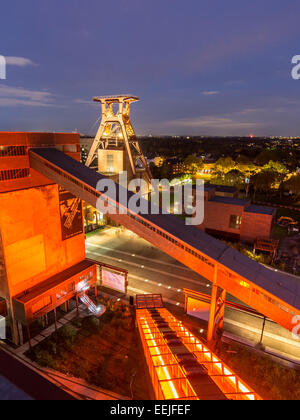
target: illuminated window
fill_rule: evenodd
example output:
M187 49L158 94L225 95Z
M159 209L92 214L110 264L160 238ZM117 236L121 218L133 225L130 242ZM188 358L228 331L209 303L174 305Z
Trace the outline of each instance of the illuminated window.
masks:
M71 144L69 145L64 145L64 152L69 153L76 153L77 151L77 144Z
M114 155L110 154L108 154L107 157L107 171L110 172L114 172Z
M240 216L235 215L231 215L230 218L230 222L229 227L233 229L240 229L242 220L242 217Z

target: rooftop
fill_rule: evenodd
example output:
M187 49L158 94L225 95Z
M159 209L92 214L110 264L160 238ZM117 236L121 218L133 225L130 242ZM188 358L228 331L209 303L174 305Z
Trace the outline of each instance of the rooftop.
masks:
M212 199L209 201L216 202L217 202L230 205L242 206L243 207L249 204L250 202L250 200L238 199L239 198L229 197L221 197L217 196Z
M261 206L257 205L250 205L244 209L245 212L254 213L268 215L272 215L275 213L276 209L272 207Z
M219 185L211 184L207 184L210 185L212 187L216 189L216 191L222 192L235 193L237 191L235 187L231 186Z
M122 95L104 96L94 97L93 100L97 102L101 102L103 103L108 102L112 102L116 103L126 101L134 102L135 101L139 101L139 97L133 95L127 94L129 95Z

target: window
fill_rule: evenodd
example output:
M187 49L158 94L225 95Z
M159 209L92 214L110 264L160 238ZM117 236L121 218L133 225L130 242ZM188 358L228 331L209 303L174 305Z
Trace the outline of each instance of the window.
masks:
M0 181L7 181L15 179L24 178L29 176L30 174L30 169L28 168L24 168L20 169L12 169L1 171L0 172Z
M71 144L67 145L64 145L63 148L64 152L67 153L76 153L77 151L77 144Z
M27 154L27 150L26 146L0 146L0 157L15 156L24 156Z
M242 220L242 217L240 216L235 215L231 215L230 218L230 222L229 227L233 229L240 229Z
M107 157L107 172L114 172L114 155L110 154L108 154Z
M66 288L62 290L57 293L56 292L56 297L58 300L61 299L69 293L73 292L74 288L74 283L72 283L68 285L65 287Z

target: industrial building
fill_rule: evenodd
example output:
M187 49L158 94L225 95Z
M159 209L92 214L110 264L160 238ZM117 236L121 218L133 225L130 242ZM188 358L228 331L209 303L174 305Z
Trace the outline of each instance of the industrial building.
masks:
M96 265L85 260L85 241L83 224L82 201L70 193L30 167L28 148L38 145L55 147L80 162L80 134L18 133L1 132L0 137L0 295L2 314L8 314L9 336L17 344L22 343L24 330L34 321L61 307L67 310L69 300L78 294L80 285L96 286Z
M198 227L207 233L220 238L225 239L241 241L252 243L258 238L269 239L271 235L272 228L276 217L276 210L275 208L256 205L252 205L250 200L236 198L235 189L231 187L217 186L209 184L204 186L204 222Z

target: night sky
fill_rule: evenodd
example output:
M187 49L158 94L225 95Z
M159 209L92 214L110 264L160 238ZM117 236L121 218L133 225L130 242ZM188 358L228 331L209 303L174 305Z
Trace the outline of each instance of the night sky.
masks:
M1 3L0 54L7 57L7 80L0 80L0 131L78 131L92 134L95 130L95 122L100 114L99 105L92 103L92 97L98 95L129 93L140 96L141 102L132 105L134 125L138 134L243 135L300 135L300 81L291 79L292 56L300 54L299 32L300 0L216 0L116 0L112 1L90 0L4 0Z

